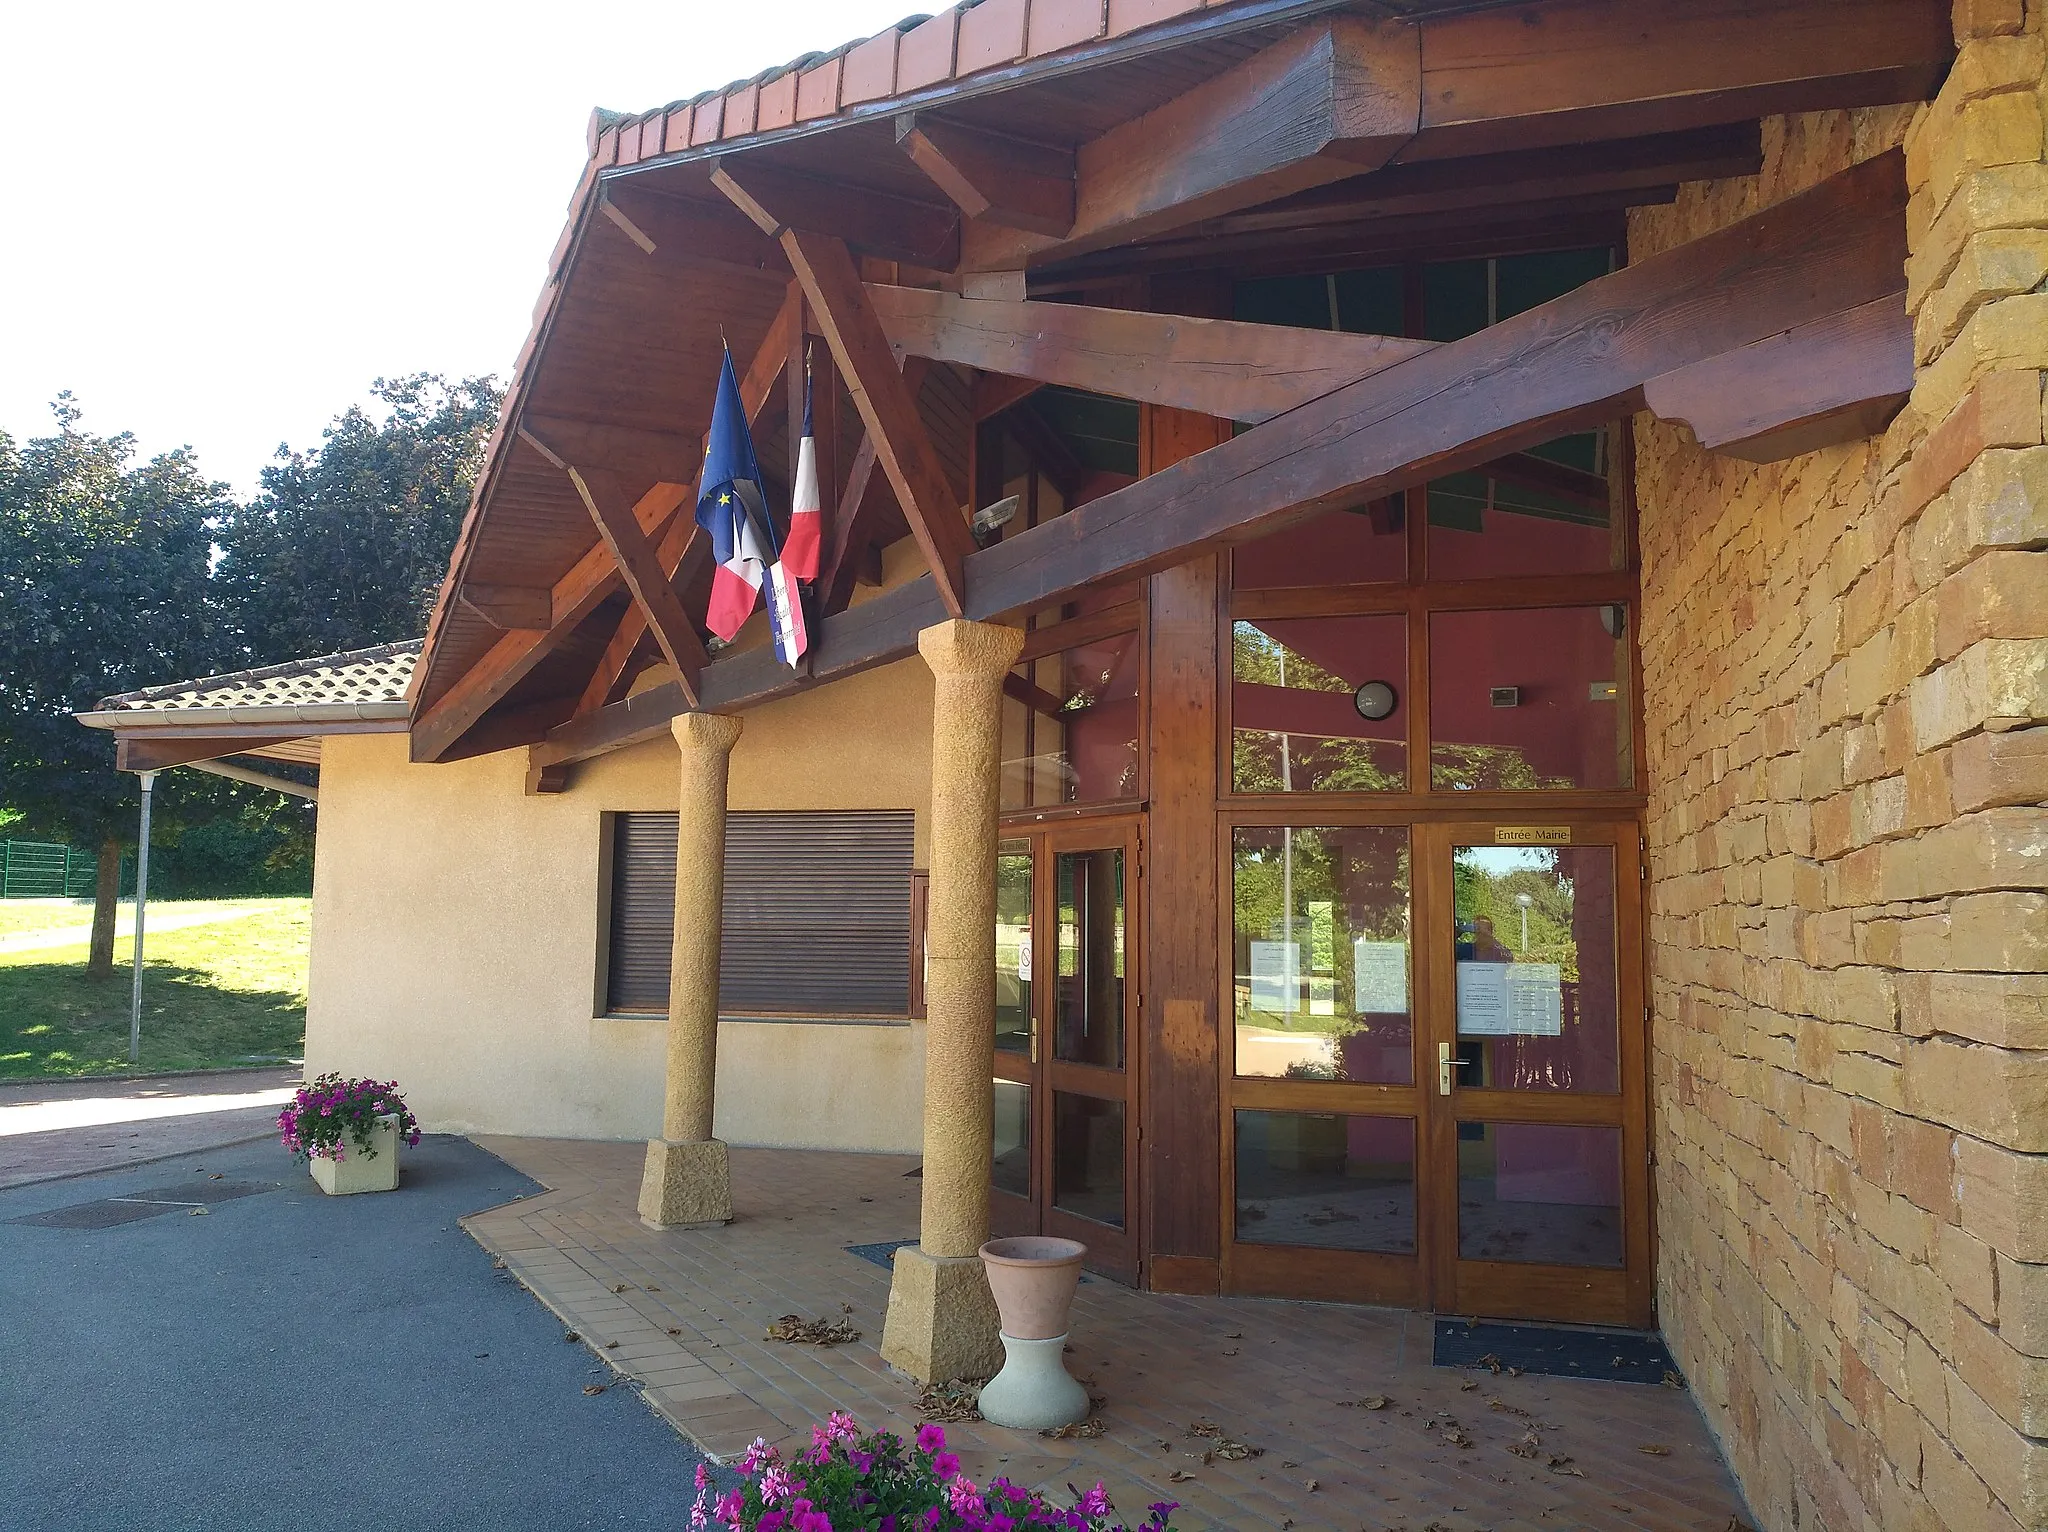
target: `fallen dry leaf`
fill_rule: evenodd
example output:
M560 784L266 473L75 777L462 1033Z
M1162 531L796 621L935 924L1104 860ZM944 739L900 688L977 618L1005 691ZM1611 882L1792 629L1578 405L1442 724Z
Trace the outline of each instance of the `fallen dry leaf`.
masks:
M1225 1348L1221 1354L1224 1358L1234 1357L1239 1355L1239 1348Z
M584 1385L583 1392L586 1396L599 1395L606 1391L608 1385L602 1384Z
M1584 1477L1583 1473L1573 1463L1573 1459L1567 1455L1551 1454L1548 1459L1546 1466L1555 1472L1577 1477Z
M1246 1461L1262 1456L1265 1449L1250 1446L1242 1442L1222 1437L1214 1450L1214 1456L1230 1461Z
M1669 1456L1672 1450L1668 1445L1652 1443L1640 1445L1637 1450L1641 1453L1654 1456Z
M978 1410L979 1383L957 1381L926 1386L920 1393L916 1406L921 1418L929 1422L956 1423L976 1421L982 1418Z
M1215 1438L1222 1436L1221 1427L1205 1419L1191 1423L1187 1429L1187 1434L1194 1437Z
M1319 1481L1314 1478L1309 1478L1305 1484L1305 1488L1308 1492L1313 1493L1318 1491L1320 1487Z
M1363 1409L1376 1411L1386 1409L1392 1401L1389 1396L1381 1394L1362 1397L1357 1400L1339 1401L1342 1407Z
M1230 1339L1243 1339L1243 1332L1226 1332L1223 1338Z
M603 1343L602 1349L608 1350L618 1349L620 1343L615 1340Z
M1168 1476L1169 1482L1181 1483L1194 1481L1196 1476L1192 1473L1183 1470L1175 1469Z
M1101 1437L1106 1430L1100 1419L1091 1417L1082 1421L1039 1431L1042 1437L1050 1439L1093 1439Z
M564 1333L563 1339L567 1342L575 1342L581 1339L580 1333L574 1330L569 1330Z
M795 1344L806 1344L828 1347L855 1342L861 1338L861 1333L843 1320L829 1321L824 1319L806 1320L795 1314L785 1314L769 1325L765 1333L765 1339Z
M1489 1353L1482 1356L1475 1365L1489 1368L1496 1376L1503 1371L1503 1365L1495 1354Z
M1496 1395L1489 1398L1487 1402L1490 1409L1500 1412L1512 1414L1524 1418L1530 1418L1530 1412L1510 1404Z
M203 1216L209 1213L209 1209L205 1207L197 1207L190 1209L191 1216Z
M1674 1389L1683 1389L1685 1385L1684 1381L1680 1375L1674 1371L1667 1369L1663 1372L1662 1385L1667 1388Z
M1460 1391L1476 1391L1479 1386L1476 1381L1470 1380L1460 1383Z
M1447 1444L1463 1448L1470 1448L1473 1444L1473 1440L1460 1429L1452 1428L1443 1432L1443 1440Z
M630 1290L630 1285L621 1283L612 1285L611 1291L615 1294L623 1293Z

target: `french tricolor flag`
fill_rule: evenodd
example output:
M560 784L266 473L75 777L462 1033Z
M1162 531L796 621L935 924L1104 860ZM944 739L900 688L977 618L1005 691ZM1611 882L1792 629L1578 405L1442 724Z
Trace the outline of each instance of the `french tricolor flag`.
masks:
M703 486L696 509L696 522L711 538L715 566L706 616L707 627L721 639L730 642L753 612L757 596L765 591L776 650L785 663L796 666L809 645L797 585L782 564L730 349L726 349L707 440Z

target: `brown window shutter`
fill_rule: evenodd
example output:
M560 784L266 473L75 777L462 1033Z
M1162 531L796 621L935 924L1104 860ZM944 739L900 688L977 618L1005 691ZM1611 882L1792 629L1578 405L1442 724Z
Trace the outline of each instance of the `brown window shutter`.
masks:
M727 822L720 999L724 1011L790 1015L907 1014L910 998L910 887L914 826L910 811L730 813ZM673 919L676 816L671 813L620 813L616 817L608 1002L612 1010L665 1010Z

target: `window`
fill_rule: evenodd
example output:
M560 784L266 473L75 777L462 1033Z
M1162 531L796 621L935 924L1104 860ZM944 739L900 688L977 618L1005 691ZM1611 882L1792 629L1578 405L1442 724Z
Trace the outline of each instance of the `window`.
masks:
M1006 678L1003 710L1001 806L1006 810L1135 799L1139 793L1141 644L1135 627L1071 647L1027 658Z
M727 821L720 1010L764 1015L909 1015L913 951L913 815L906 811L731 813ZM613 1013L667 1009L674 900L677 815L633 812L614 815L606 1004Z

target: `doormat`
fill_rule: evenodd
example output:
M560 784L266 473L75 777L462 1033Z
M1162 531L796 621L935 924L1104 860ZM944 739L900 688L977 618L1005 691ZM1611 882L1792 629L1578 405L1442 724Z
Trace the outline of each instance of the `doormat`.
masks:
M189 1213L210 1205L275 1190L272 1184L221 1181L164 1186L129 1195L59 1208L8 1220L14 1224L71 1229L102 1229L183 1210Z
M918 1244L918 1239L913 1239L857 1244L844 1247L848 1252L885 1269L893 1271L893 1254L897 1249Z
M1439 1319L1435 1326L1433 1364L1440 1367L1484 1368L1549 1376L1585 1378L1682 1387L1683 1378L1658 1334L1645 1332L1484 1323Z

